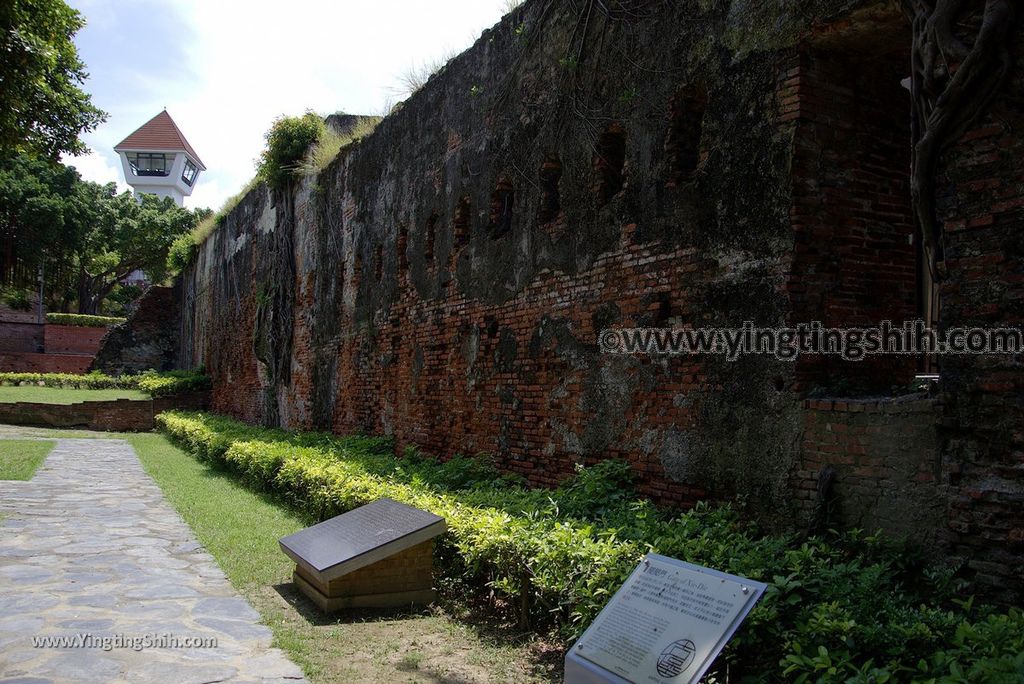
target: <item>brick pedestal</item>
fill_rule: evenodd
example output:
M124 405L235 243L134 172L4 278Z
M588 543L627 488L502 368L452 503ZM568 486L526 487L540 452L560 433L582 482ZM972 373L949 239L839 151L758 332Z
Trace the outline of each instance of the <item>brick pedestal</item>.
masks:
M296 566L293 578L297 587L327 613L346 608L380 608L430 604L435 599L435 593L432 586L433 572L433 540L428 540L394 555L325 583L300 566Z

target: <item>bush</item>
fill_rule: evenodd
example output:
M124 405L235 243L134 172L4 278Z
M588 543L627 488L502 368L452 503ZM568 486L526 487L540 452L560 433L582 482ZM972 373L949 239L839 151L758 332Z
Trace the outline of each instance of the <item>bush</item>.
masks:
M53 373L0 373L0 385L32 385L76 389L136 389L147 393L154 398L170 396L186 392L210 389L210 379L200 370L195 371L173 371L163 372L149 371L136 375L110 376L97 371L84 375Z
M190 371L170 371L159 373L151 370L137 376L137 388L155 398L170 396L190 392L209 390L211 386L209 377L200 372Z
M29 296L25 290L16 289L8 292L4 295L5 302L12 310L27 312L31 310L31 302Z
M326 125L321 117L311 111L300 117L289 117L283 116L276 119L265 136L266 144L259 163L258 176L272 187L277 188L284 187L291 179L300 174L300 167L310 148L318 142L325 133Z
M125 322L126 318L79 314L63 313L46 313L46 322L55 325L61 325L81 327L108 327Z
M412 451L396 459L387 440L260 428L205 414L173 412L158 415L157 424L180 446L200 458L237 471L254 486L277 492L315 522L387 496L445 517L450 531L438 540L437 552L446 582L459 587L491 589L508 607L526 596L535 626L557 628L563 637L572 638L588 625L648 550L767 582L770 587L716 664L717 676L760 681L1002 681L1023 669L1024 615L1018 609L1002 614L954 600L960 589L947 572L935 570L908 546L855 532L822 539L760 534L728 507L699 506L681 515L659 510L631 490L629 466L611 460L585 469L555 490L529 490L501 474L484 458L457 458L442 463Z
M167 259L167 268L168 272L175 274L179 273L189 265L193 260L198 249L198 247L192 232L179 235L172 243L169 249Z
M97 372L82 375L58 373L0 373L0 385L14 386L21 385L34 385L60 388L83 389L137 389L137 376L110 376Z

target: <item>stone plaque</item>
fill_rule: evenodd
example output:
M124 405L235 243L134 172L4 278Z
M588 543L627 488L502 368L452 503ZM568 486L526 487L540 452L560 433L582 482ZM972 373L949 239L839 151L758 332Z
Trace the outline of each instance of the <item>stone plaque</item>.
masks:
M765 590L766 585L655 554L648 554L566 655L566 683L573 684L597 682L679 684L699 681Z
M282 550L312 577L323 582L329 582L349 573L377 562L438 536L446 531L445 519L428 512L414 508L387 498L383 498L376 501L285 537L279 540Z

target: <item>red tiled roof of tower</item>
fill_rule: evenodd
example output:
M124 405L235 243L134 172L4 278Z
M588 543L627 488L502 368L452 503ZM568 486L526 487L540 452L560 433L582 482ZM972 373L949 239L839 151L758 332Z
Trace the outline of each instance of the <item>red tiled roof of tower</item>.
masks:
M114 149L115 151L128 150L153 150L184 151L205 170L205 166L166 110L163 110L124 139Z

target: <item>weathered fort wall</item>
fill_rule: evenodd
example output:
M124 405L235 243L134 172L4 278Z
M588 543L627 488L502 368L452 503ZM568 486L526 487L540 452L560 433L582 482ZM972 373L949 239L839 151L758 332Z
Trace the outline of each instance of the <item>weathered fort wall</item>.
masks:
M600 353L596 334L607 327L776 325L814 320L846 326L917 318L921 277L909 198L910 98L899 82L909 74L910 25L891 3L632 2L609 5L533 0L501 21L322 173L284 190L253 189L204 244L180 283L180 366L204 365L214 378L213 409L247 420L296 428L381 433L439 455L485 452L538 485L554 485L581 463L617 457L631 462L644 492L671 505L741 495L761 515L804 522L826 510L830 523L881 526L927 539L961 559L982 582L1020 588L1024 556L1024 426L1020 358L972 357L943 362L941 388L934 397L883 398L910 381L918 365L912 356L855 362L807 358L795 363L766 356L641 358ZM1017 66L1003 91L939 166L939 212L949 234L941 316L944 323L1021 323L1024 170L1021 166L1021 69Z

